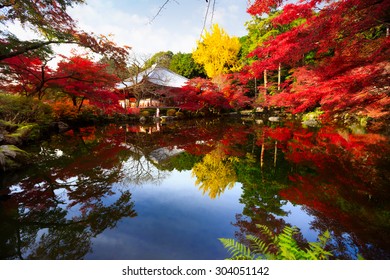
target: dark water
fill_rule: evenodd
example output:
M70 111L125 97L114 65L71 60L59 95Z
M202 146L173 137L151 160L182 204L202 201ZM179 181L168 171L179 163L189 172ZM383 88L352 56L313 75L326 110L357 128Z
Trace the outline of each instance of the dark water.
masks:
M256 224L265 225L279 233L286 225L300 227L302 241L315 241L319 233L329 230L333 236L329 247L335 258L356 259L358 254L367 259L390 259L389 145L387 137L374 133L354 134L347 128L326 127L314 129L304 128L291 122L262 124L237 120L218 119L175 122L164 125L111 125L103 127L89 127L54 136L40 146L28 148L39 155L33 165L15 173L1 174L0 199L0 259L223 259L229 256L217 238L234 238L244 243L246 234L258 234Z

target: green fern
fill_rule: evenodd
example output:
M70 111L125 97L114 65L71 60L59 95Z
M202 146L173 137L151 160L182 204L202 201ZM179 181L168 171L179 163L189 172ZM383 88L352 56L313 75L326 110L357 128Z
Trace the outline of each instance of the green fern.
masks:
M231 255L232 257L229 259L235 259L235 260L239 259L246 260L254 259L254 255L251 252L249 248L242 244L232 239L219 238L219 239L223 245L228 251Z
M331 252L324 249L330 237L330 233L327 231L318 236L318 241L308 243L308 249L301 249L297 243L294 237L299 232L298 228L286 226L280 234L278 235L274 233L267 227L263 225L256 225L264 236L271 241L263 240L250 234L246 237L248 241L250 241L252 250L233 239L229 239L221 238L219 239L231 255L234 260L243 259L247 260L266 259L289 260L319 260L327 259L332 256ZM270 250L271 247L276 248L276 253Z

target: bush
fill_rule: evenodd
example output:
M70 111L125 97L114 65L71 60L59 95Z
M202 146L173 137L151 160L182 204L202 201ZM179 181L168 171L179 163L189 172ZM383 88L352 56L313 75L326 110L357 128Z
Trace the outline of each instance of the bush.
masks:
M176 117L179 118L183 118L184 117L184 113L179 111L175 113Z
M150 112L146 110L142 110L144 111L141 111L141 116L146 117L150 116Z
M139 115L140 113L140 108L136 108L131 107L127 108L127 114L132 115Z
M15 95L5 94L0 94L0 118L6 121L14 123L31 123L48 124L53 121L53 117L52 110L50 106L38 100L33 98Z
M175 116L176 112L176 110L174 109L168 109L167 112L167 116Z
M78 108L74 106L73 105L70 101L57 101L59 102L55 102L52 106L56 120L60 120L65 121L74 120L77 118L78 114Z

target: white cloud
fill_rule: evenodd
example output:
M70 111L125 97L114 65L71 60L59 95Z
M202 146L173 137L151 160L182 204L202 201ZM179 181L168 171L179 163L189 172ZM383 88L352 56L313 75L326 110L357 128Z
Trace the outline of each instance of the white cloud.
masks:
M153 54L159 51L190 52L194 49L202 28L206 4L205 0L172 0L156 19L151 24L150 21L164 2L164 0L118 0L114 1L96 0L88 0L86 5L78 5L70 10L70 14L78 23L80 29L97 34L114 34L113 40L119 45L130 45L135 53L148 54ZM230 36L241 36L245 34L244 22L250 18L246 13L246 1L228 0L221 1L216 0L216 5L213 17L213 22L218 23ZM66 45L54 48L58 51L68 54L72 46ZM22 33L20 26L14 33ZM205 27L209 28L209 24Z

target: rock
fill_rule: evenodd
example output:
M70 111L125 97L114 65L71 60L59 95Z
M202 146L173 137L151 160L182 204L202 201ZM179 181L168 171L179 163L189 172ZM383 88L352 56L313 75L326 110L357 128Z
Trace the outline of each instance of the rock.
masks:
M13 145L1 145L0 148L0 170L5 171L9 170L18 169L29 163L31 157L30 154L20 149Z
M41 134L40 126L37 124L28 124L26 125L20 126L12 133L11 133L4 135L4 141L6 144L18 146L26 143L31 141L35 141L40 138Z
M70 129L69 125L65 123L60 121L60 122L57 123L57 126L59 133L62 133Z
M264 112L264 108L260 107L256 107L255 111L257 112L255 113L260 113Z
M280 118L276 116L271 116L273 117L269 117L268 120L272 122L279 122L280 120Z
M19 146L23 144L23 142L21 138L22 137L20 137L16 135L5 135L4 138L4 143L10 145L14 145Z
M161 119L161 123L164 123L174 120L174 117L172 116L161 116L160 119Z
M260 119L256 119L255 122L255 123L259 125L263 125L264 123L264 121Z
M309 120L302 121L302 125L308 127L319 127L320 125L318 121L314 119L307 119Z

